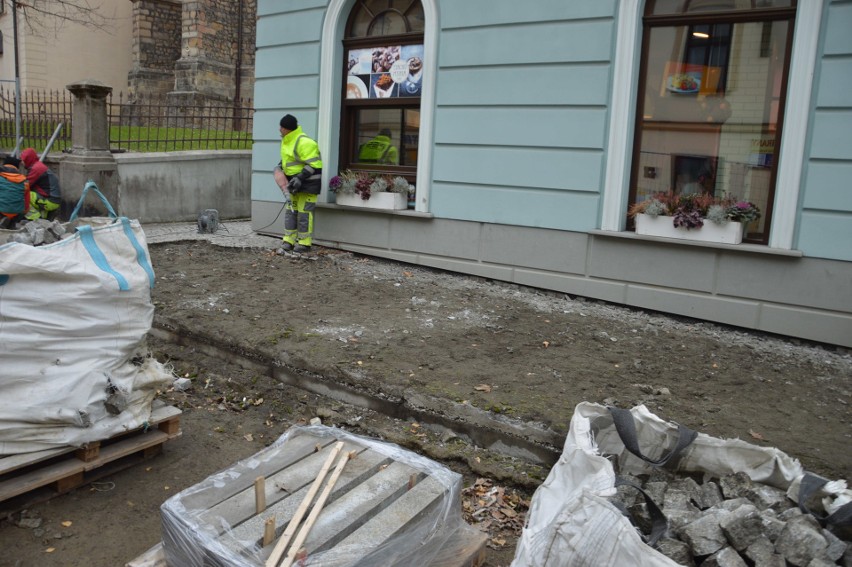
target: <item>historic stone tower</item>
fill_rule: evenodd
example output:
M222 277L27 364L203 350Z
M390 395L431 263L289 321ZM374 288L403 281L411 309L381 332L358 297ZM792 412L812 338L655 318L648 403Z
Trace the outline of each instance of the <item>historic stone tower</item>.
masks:
M165 95L171 104L218 105L230 103L235 100L252 97L254 81L256 19L257 0L131 0L133 4L133 54L134 66L128 75L128 85L131 98L140 98L149 95Z

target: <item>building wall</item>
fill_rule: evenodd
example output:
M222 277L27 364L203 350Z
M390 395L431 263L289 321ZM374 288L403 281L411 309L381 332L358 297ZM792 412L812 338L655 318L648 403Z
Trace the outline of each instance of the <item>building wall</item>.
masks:
M294 0L284 3L273 0L258 0L257 41L255 75L255 112L253 126L253 153L252 198L272 201L280 198L280 191L268 174L280 160L279 120L284 114L291 113L297 116L305 131L314 134L317 130L320 72L321 35L327 0Z
M521 11L515 1L469 0L465 2L442 2L439 64L436 97L433 182L431 189L431 210L440 217L582 231L598 227L610 80L610 69L616 4L613 0L573 2L544 1L527 3ZM524 220L517 218L521 207Z
M849 88L827 91L833 80L824 78L825 70L847 71L852 50L843 29L849 29L850 0L826 2L814 95L808 147L809 157L801 189L800 228L792 250L753 245L711 245L639 237L632 232L601 231L602 197L613 189L604 183L613 96L613 66L620 2L537 0L520 9L510 0L433 1L438 20L436 89L433 108L433 163L427 173L428 211L372 212L338 207L323 193L315 227L315 242L357 252L722 323L852 347L852 265L849 261L852 219L848 213L849 111L852 99ZM330 111L332 125L339 120L339 95L322 109L323 31L327 1L301 0L286 3L259 1L256 101L252 183L252 219L257 231L280 235L284 221L276 220L283 203L269 172L278 160L277 124L282 113L296 113L308 134L317 133ZM334 53L332 68L342 68L341 22L336 22ZM336 173L336 141L327 141L326 178Z
M814 109L809 133L810 141L802 187L803 197L797 238L798 246L806 255L852 261L852 33L852 0L829 2L822 24L822 57L814 78ZM847 293L852 294L852 287L847 287Z
M132 54L133 66L128 75L128 89L131 96L135 96L140 93L160 95L167 93L175 88L174 64L181 57L182 3L176 0L133 0L134 31L132 41Z
M188 2L177 0L100 0L94 4L106 23L105 29L96 29L61 19L45 17L45 25L33 31L26 24L25 10L19 12L19 72L22 90L35 89L64 90L66 85L86 79L93 79L112 87L114 91L134 94L163 94L174 91L189 92L198 91L215 99L249 98L253 97L256 12L256 0L207 0ZM0 75L5 87L12 88L15 75L12 12L7 5L0 17L3 52L0 56ZM235 82L239 74L239 87ZM34 0L43 3L49 0Z
M98 4L100 13L106 20L108 29L93 29L71 21L60 21L55 18L43 17L45 25L34 31L27 26L25 14L19 11L18 18L19 52L19 73L22 90L32 89L64 90L66 85L85 79L94 79L121 91L126 88L128 72L131 66L132 6L128 0L101 0ZM0 57L0 79L14 80L14 38L11 8L7 6L0 18L0 30L3 34L3 53Z
M254 57L256 0L203 0L183 2L182 9L181 56L175 63L175 80L174 93L194 92L213 100L229 100L251 96L251 89L245 89L252 83L254 72Z

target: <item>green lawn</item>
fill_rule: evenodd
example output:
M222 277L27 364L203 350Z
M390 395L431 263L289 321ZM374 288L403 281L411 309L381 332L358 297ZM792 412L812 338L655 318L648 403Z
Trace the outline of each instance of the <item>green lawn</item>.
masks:
M242 132L222 130L206 130L186 128L171 128L116 126L110 128L110 149L121 149L137 152L159 152L193 150L228 149L252 149L252 137L251 132Z
M194 150L252 149L252 132L244 132L221 130L206 130L187 128L173 128L118 126L110 126L110 149L114 151L153 152L162 152ZM27 125L22 128L24 134L21 149L33 146L40 155L56 126L44 126L40 128L32 128L33 125ZM58 152L71 147L70 132L63 130L51 147L51 152ZM0 137L0 148L7 152L11 151L15 146L14 133L1 132Z

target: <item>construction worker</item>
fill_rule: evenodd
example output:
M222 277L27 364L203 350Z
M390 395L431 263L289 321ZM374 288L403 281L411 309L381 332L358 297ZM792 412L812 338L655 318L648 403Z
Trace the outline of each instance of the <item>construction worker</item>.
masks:
M359 153L358 161L362 163L372 163L388 165L388 164L395 165L399 163L398 149L391 143L391 133L390 129L384 128L376 136L366 143L361 146Z
M286 205L284 224L283 250L304 253L311 251L315 208L321 188L321 180L322 162L317 142L305 135L294 116L288 114L280 119L281 151L281 161L274 172L275 179L285 195Z
M30 206L30 188L26 176L20 173L20 160L12 156L6 156L0 166L0 228L12 229L18 220L22 219L28 213Z
M39 158L34 148L26 148L21 155L21 159L27 170L27 179L30 185L30 210L26 215L27 220L35 220L41 218L51 220L57 215L61 204L61 191L58 178Z

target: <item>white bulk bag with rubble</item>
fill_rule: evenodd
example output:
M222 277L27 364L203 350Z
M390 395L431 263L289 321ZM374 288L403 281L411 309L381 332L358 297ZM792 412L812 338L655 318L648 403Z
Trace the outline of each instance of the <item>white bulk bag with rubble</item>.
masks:
M578 566L619 567L630 565L649 567L673 567L677 564L645 543L630 522L608 499L615 494L616 472L637 475L650 473L652 465L634 454L640 455L660 465L675 456L666 468L675 471L703 472L716 477L743 471L753 480L787 490L788 496L797 501L799 483L808 477L799 462L776 448L756 446L737 439L725 440L698 433L659 418L641 405L627 411L584 402L576 406L561 456L533 497L524 530L518 543L512 567L561 567ZM843 487L835 501L842 504L851 493ZM617 428L624 427L626 417L633 436L620 434ZM606 456L614 458L615 466Z
M92 188L108 208L112 218L81 219L67 224L77 230L71 237L49 245L35 247L13 242L0 246L0 400L0 454L17 454L70 445L77 446L143 426L150 416L152 402L157 390L173 378L164 367L148 356L145 339L154 319L150 291L155 281L144 233L138 221L118 217L91 181L85 187L80 203Z

